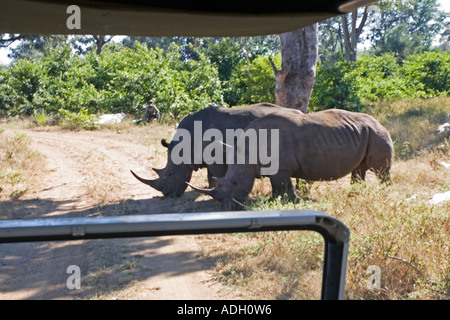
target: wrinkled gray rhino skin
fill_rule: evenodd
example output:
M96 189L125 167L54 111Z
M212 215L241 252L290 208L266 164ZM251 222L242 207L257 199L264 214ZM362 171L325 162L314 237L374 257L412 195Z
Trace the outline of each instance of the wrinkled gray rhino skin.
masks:
M202 121L202 135L207 129L214 128L220 130L225 138L225 129L232 129L245 128L254 120L260 118L274 112L286 113L288 115L297 115L303 113L297 110L282 107L269 103L263 103L235 108L217 107L208 107L186 117L180 122L178 128L187 129L192 135L194 128L194 121ZM227 169L227 165L224 158L223 164L217 164L207 165L206 163L198 164L194 164L193 158L190 164L174 164L171 159L171 150L180 141L173 141L169 143L162 139L161 144L168 149L168 160L165 168L161 169L152 168L158 175L158 179L144 179L138 176L132 170L131 172L138 180L162 192L166 196L178 196L182 195L187 187L186 182L190 182L192 172L207 166L209 187L215 187L215 181L213 177L218 178L223 177L226 173ZM207 144L203 143L203 150Z
M357 113L341 110L333 109L314 113L290 116L280 113L274 113L253 121L248 128L261 129L279 129L279 169L277 173L270 176L273 194L287 193L291 200L297 199L290 177L301 178L309 181L332 180L340 178L351 172L352 182L365 179L366 170L374 171L382 182L390 183L390 169L392 161L393 147L389 132L376 120L367 114ZM255 178L259 178L261 166L258 160L258 164L230 164L225 176L217 180L217 187L213 189L201 189L191 186L195 189L207 194L222 202L227 209L236 209L242 206L236 202L242 203L251 191ZM245 149L248 160L248 144Z

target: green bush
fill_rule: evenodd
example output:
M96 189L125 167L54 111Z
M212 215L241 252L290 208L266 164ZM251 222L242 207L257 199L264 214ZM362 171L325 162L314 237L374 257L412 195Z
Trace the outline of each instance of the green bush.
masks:
M391 100L413 98L426 98L449 95L450 57L449 52L424 52L419 54L410 55L403 61L403 65L398 64L398 60L393 53L385 53L379 56L371 55L365 55L359 58L357 62L356 72L359 84L358 97L372 101L383 100Z
M425 52L408 56L400 66L394 53L385 53L381 55L362 55L355 64L342 59L335 62L318 62L317 74L310 105L313 110L319 110L331 108L341 108L360 112L364 106L364 102L384 100L396 100L422 98L428 98L448 95L450 91L449 77L450 73L450 52Z
M275 79L268 55L260 55L251 61L242 60L238 67L234 71L230 81L231 87L237 97L234 102L235 105L253 104L263 102L268 102L275 103L275 98L274 94L275 88ZM272 58L277 65L281 64L281 54L277 54Z
M0 75L0 109L9 116L20 115L33 115L36 110L44 110L49 114L57 114L61 109L74 113L113 113L122 112L142 116L145 112L142 105L152 98L162 113L169 113L176 118L214 104L223 104L222 91L217 69L204 54L198 53L198 60L181 61L178 47L174 46L166 54L160 49L148 49L146 45L135 44L135 49L126 48L113 44L104 48L100 56L92 52L84 56L73 53L69 46L53 50L45 57L29 60L18 60L6 71L2 69Z
M10 84L8 83L9 81L10 76L9 69L6 67L0 66L0 116L7 116L8 114L8 110L10 106L12 103L12 98L10 94L9 94L12 90Z
M404 62L401 72L411 86L416 88L424 97L441 96L447 96L450 92L450 52L443 52L438 51L434 52L425 52L418 54L410 55Z
M95 116L88 113L87 109L82 109L78 112L71 112L63 109L59 109L59 114L62 118L61 127L72 130L80 128L80 127L86 130L92 130L100 128L95 123Z
M31 115L33 112L33 107L32 103L36 94L42 86L44 76L45 76L44 70L40 64L37 64L30 60L18 60L10 70L10 73L8 78L4 80L2 87L2 92L0 92L0 96L4 96L0 100L7 100L8 104L5 108L11 116L22 115Z
M359 85L357 94L362 99L366 99L370 101L385 100L404 99L413 95L415 96L415 91L411 89L405 79L400 74L400 67L397 62L397 59L393 53L385 53L380 56L370 55L364 55L358 59L355 71Z
M32 59L16 59L11 67L0 67L0 116L33 116L38 111L50 117L59 114L60 109L73 113L127 113L137 117L143 117L145 112L143 105L151 98L163 114L178 118L212 105L242 105L263 102L274 102L275 79L267 54L249 58L239 53L238 46L232 46L231 42L213 46L212 54L205 48L190 48L194 54L188 59L180 53L180 46L173 44L165 50L150 48L137 42L132 49L116 43L106 44L99 56L93 51L82 55L73 52L69 45L50 50L45 56ZM450 53L438 51L409 55L401 66L393 52L380 55L362 55L355 64L342 59L318 62L316 79L310 102L311 111L332 108L362 111L367 103L382 100L396 100L445 96L449 95ZM281 65L281 53L272 57L276 64Z
M315 83L311 96L310 105L310 109L315 110L322 110L332 108L344 109L354 111L360 111L363 106L362 102L357 94L358 90L358 84L356 75L353 71L355 67L354 64L343 59L336 62L318 62Z

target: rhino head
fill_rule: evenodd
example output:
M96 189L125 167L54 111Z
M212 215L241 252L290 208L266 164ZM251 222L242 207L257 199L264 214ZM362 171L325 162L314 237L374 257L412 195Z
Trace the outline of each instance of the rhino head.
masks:
M187 186L185 182L190 180L192 173L192 168L188 165L182 164L176 165L171 161L170 152L171 148L169 144L164 139L160 142L164 147L168 148L168 159L166 167L162 169L157 169L153 168L159 178L153 180L149 179L145 179L140 177L131 170L130 170L134 177L143 183L148 185L157 190L163 193L165 197L176 197L181 196L184 192Z
M195 190L208 195L221 202L224 209L233 210L241 209L245 200L253 187L254 181L256 176L253 174L252 170L245 165L230 165L226 175L222 178L216 179L216 188L206 189L198 188L187 182L185 183Z

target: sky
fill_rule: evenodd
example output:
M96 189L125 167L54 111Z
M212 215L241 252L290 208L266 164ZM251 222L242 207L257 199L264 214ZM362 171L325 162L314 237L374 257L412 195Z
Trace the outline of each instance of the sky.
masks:
M6 49L0 48L0 64L9 64L11 60L7 57L8 53L9 53L9 49ZM445 11L450 12L450 0L438 0L438 1L441 5L441 6Z

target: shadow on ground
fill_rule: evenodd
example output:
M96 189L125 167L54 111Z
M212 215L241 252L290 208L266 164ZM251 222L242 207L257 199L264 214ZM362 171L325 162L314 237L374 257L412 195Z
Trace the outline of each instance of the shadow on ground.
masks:
M11 219L31 219L52 217L56 218L100 216L134 215L147 214L176 213L208 212L221 210L220 204L216 201L211 199L204 201L195 202L196 198L200 195L197 191L186 192L183 196L175 198L167 198L160 196L147 199L141 199L137 200L133 199L122 201L118 203L102 205L80 209L67 210L72 206L75 207L76 199L61 201L56 201L52 199L38 199L16 200L4 201L0 202L0 220Z
M161 248L172 245L171 237L108 239L17 243L0 244L0 300L5 298L20 299L46 299L97 298L108 297L115 292L125 288L134 282L145 280L158 275L172 276L212 268L213 262L202 257L196 249L165 253ZM160 197L140 200L129 200L119 203L67 212L67 207L71 205L70 201L54 201L47 199L19 200L0 202L0 219L31 219L48 217L50 211L53 218L170 213L212 211L220 210L219 205L213 200L195 202L196 193L188 192L181 197L164 199ZM81 290L71 290L67 289L67 282L72 274L66 270L69 265L79 266L81 271ZM158 290L158 287L150 287L145 290Z

